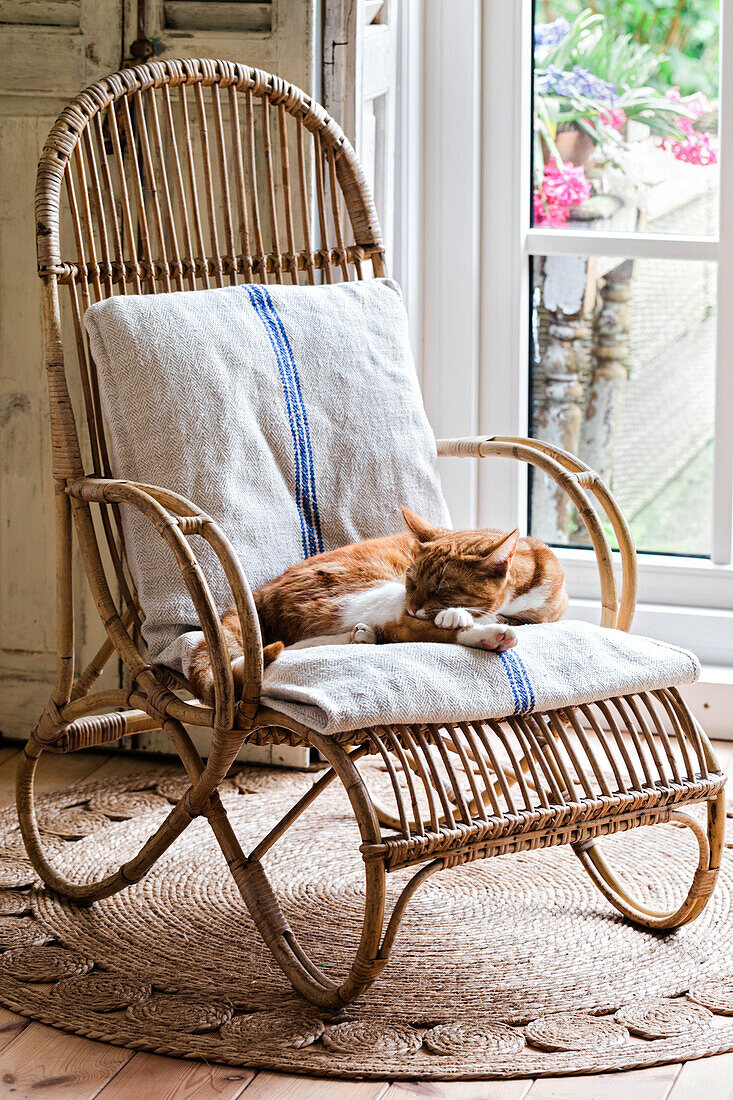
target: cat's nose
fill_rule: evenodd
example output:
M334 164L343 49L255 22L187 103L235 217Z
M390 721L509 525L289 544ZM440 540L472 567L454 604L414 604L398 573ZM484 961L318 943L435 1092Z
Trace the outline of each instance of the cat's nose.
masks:
M409 602L409 611L413 616L417 616L420 609L418 604L414 602Z

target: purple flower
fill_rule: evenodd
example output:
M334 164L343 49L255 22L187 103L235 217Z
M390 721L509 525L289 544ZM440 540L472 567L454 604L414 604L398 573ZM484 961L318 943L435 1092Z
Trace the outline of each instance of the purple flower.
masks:
M571 26L565 17L561 16L549 23L535 25L534 30L534 42L535 48L556 46L565 37Z
M538 74L538 91L542 94L553 94L568 98L587 97L613 106L618 98L618 90L616 85L602 79L588 70L576 65L569 71L560 70L553 64Z

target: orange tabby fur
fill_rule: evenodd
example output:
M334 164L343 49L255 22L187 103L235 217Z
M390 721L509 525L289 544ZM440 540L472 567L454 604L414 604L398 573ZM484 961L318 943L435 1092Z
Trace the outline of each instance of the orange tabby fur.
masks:
M253 593L265 647L265 664L272 662L286 645L360 642L441 641L501 651L517 643L512 624L551 621L561 618L567 607L564 572L553 552L537 539L494 530L450 531L433 525L405 508L403 512L409 531L397 535L363 541L310 557L292 566ZM213 677L206 643L202 640L193 655L188 678L195 695L209 705L213 700ZM232 608L221 619L237 685L241 686L243 665L241 629L236 609Z

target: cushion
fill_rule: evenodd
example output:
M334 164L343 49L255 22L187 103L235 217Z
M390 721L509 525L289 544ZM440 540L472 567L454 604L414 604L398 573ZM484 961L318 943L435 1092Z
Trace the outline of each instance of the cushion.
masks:
M262 702L320 732L332 734L384 724L457 722L494 718L592 702L624 694L693 682L699 674L698 660L687 651L657 641L577 621L565 620L554 623L519 626L517 647L500 655L442 643L330 646L284 651L265 672Z
M98 372L114 477L164 486L189 498L218 522L231 541L253 589L301 558L348 543L403 530L402 503L441 525L450 522L437 477L435 443L425 415L409 345L406 315L398 285L388 279L316 287L247 285L213 290L112 298L90 306L84 318ZM195 610L170 553L152 527L133 509L123 506L122 513L129 563L145 617L144 634L152 659L186 672L187 657L199 637ZM198 538L194 544L220 613L233 602L215 554Z

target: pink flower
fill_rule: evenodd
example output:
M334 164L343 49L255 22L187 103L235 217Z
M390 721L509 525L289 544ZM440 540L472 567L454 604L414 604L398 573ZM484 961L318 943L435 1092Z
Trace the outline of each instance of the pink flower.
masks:
M545 166L542 179L535 188L533 201L535 226L561 226L566 223L569 209L585 201L591 195L591 186L585 178L585 171L583 167L570 164L558 165L552 157Z
M670 149L677 160L704 166L717 164L717 143L711 134L695 130L693 119L679 117L676 123L686 136L685 140L666 138L661 141L661 148ZM709 102L703 93L698 93L684 102L697 119L710 110ZM668 90L666 98L675 103L683 102L678 86Z
M600 111L599 116L602 123L617 130L621 130L627 121L627 117L623 108L608 108Z
M547 201L540 191L535 190L533 203L534 207L534 225L537 227L556 227L564 225L567 219L567 208L558 206Z

